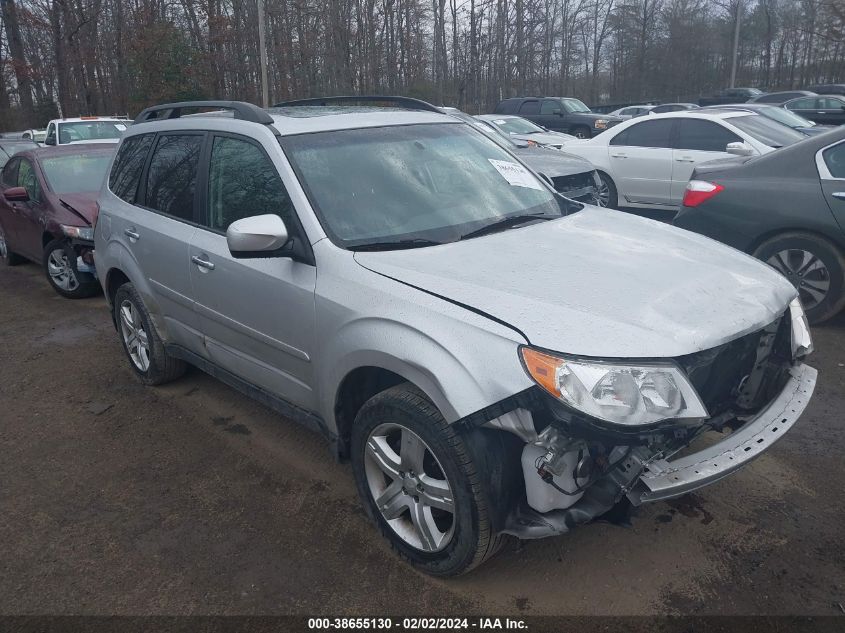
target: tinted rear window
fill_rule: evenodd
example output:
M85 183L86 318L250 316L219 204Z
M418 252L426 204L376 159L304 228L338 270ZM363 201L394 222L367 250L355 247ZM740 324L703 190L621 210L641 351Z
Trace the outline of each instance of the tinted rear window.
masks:
M153 133L128 138L120 147L109 178L109 187L114 194L129 203L134 203L143 168L145 162L154 137Z
M519 114L526 114L530 115L539 113L540 105L538 101L525 101L521 106L519 110Z
M759 115L749 115L730 118L728 122L767 146L776 148L789 145L807 138L804 134L775 121Z

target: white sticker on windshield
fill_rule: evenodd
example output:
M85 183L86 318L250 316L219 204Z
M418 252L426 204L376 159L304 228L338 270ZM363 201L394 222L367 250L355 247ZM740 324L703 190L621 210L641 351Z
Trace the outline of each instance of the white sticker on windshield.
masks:
M120 123L116 123L114 127L120 131L125 131L127 128L125 124Z
M507 181L511 185L539 190L543 190L543 187L537 179L531 172L521 165L513 162L493 159L488 159L493 166Z

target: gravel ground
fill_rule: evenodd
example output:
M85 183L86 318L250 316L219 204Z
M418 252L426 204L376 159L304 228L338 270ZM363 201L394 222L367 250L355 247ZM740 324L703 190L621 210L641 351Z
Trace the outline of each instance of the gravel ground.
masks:
M359 506L348 465L335 463L324 441L198 371L162 388L145 388L132 376L101 297L80 301L63 300L49 288L37 265L0 268L0 614L485 614L643 615L647 614L840 615L845 613L845 486L843 412L845 401L845 317L813 331L817 350L810 363L821 371L816 394L802 419L773 449L731 478L674 502L646 505L637 511L631 528L595 523L558 538L509 546L497 558L466 576L451 580L433 580L400 563L376 536Z

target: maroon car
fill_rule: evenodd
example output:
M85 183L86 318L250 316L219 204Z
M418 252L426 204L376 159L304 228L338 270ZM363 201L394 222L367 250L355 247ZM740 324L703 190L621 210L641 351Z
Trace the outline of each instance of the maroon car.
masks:
M70 298L91 296L100 290L95 275L93 252L93 233L98 209L96 200L114 152L112 146L76 144L50 148L40 148L18 153L7 162L0 175L0 258L8 265L15 265L25 258L42 264L49 282L60 295Z

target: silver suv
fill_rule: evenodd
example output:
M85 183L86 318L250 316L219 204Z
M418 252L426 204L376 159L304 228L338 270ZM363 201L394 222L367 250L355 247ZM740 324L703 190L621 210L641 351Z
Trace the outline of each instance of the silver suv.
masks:
M154 386L180 377L188 362L326 435L338 457L350 459L363 504L377 527L401 556L432 575L452 575L468 571L496 552L507 534L526 539L557 535L613 511L613 516L643 502L675 497L723 478L764 451L797 421L813 391L817 372L801 362L813 345L794 287L771 268L731 248L668 225L567 200L501 146L469 126L425 103L396 97L391 107L351 106L341 98L286 103L268 111L241 102L195 102L159 106L144 111L125 134L99 199L100 213L95 233L97 267L129 365L143 382ZM181 116L190 108L218 108L218 112Z

